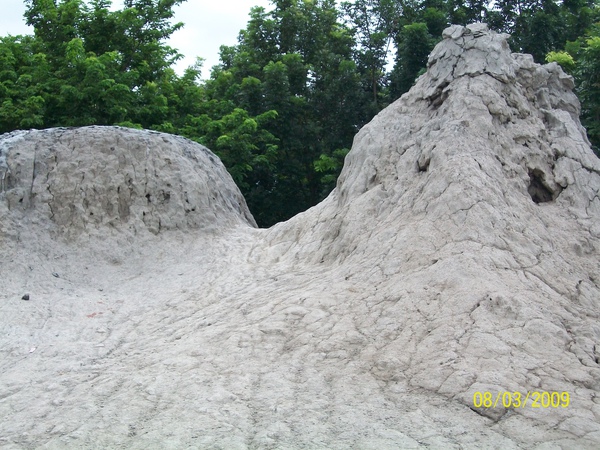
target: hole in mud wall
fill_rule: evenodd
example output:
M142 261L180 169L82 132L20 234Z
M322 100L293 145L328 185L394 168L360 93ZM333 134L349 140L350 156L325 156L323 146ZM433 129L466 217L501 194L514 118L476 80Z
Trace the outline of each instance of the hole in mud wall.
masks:
M437 110L444 102L448 96L448 92L443 91L448 85L450 83L444 83L437 89L433 95L429 98L430 106L433 110Z
M417 163L419 172L425 172L428 170L430 163L430 158L427 158L423 160L420 159Z
M536 204L548 202L554 200L554 193L545 185L544 180L544 173L537 169L529 170L530 183L528 187L528 192L533 200Z

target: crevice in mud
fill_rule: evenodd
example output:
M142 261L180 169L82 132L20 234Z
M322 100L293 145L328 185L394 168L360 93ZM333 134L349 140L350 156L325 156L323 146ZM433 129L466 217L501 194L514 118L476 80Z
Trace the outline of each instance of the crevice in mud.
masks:
M417 161L418 171L421 172L427 172L430 164L430 158L427 158L423 160L419 159L418 163Z
M450 84L447 82L439 86L431 97L428 98L430 108L435 111L441 106L448 97L448 92L443 90Z
M530 169L529 174L530 182L528 188L528 192L532 199L537 204L550 202L556 199L562 190L560 189L552 190L546 182L544 173L538 169Z
M495 422L499 422L508 413L508 409L504 408L505 407L499 408L477 408L471 405L467 406L473 411L479 415Z

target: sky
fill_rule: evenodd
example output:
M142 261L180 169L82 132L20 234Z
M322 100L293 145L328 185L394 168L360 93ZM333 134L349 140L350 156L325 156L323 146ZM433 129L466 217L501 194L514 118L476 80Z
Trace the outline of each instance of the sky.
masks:
M175 15L173 22L184 22L184 27L172 35L167 44L179 50L185 57L174 66L177 73L182 74L187 67L194 64L197 56L205 59L203 67L203 78L208 78L210 74L210 68L219 62L219 46L224 45L236 45L239 31L245 28L248 21L250 9L254 6L263 6L267 11L271 9L270 0L189 0L174 8ZM25 24L23 16L25 9L24 0L0 0L0 36L24 34L32 34L33 30ZM113 0L113 8L118 9L123 5L121 0Z

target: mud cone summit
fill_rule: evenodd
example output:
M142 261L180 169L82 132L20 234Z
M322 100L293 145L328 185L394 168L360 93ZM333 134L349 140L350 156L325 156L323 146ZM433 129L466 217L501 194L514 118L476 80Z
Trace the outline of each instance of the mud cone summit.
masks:
M449 27L430 56L427 71L407 94L384 110L358 133L335 190L319 205L269 229L257 229L244 200L220 161L207 149L184 139L152 132L103 127L22 131L0 136L0 418L0 448L368 449L597 448L600 444L600 196L600 162L592 152L580 122L573 82L556 64L539 66L529 55L511 54L506 37L477 25ZM568 392L569 406L511 407L474 405L474 394Z

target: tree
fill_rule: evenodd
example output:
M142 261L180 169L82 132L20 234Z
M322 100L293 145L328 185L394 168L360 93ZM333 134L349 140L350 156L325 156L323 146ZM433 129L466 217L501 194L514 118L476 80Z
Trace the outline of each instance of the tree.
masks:
M358 44L355 54L355 60L366 82L366 87L370 91L373 108L376 113L379 108L380 102L379 94L385 84L385 68L390 47L397 36L401 20L405 20L415 14L414 5L392 0L355 0L351 2L343 2L341 6L346 18L346 23L350 25Z
M35 42L32 36L0 37L0 133L20 129L39 127L44 125L46 109L44 95L45 86L47 82L48 65L46 55L34 52Z
M277 151L270 153L269 162L248 160L247 183L242 190L259 225L268 225L286 219L316 203L328 194L334 183L317 170L315 164L322 156L336 158L341 150L349 147L358 128L372 117L365 113L368 98L361 86L361 76L353 57L354 40L351 32L340 20L340 15L333 0L274 0L274 10L267 12L262 8L252 8L248 27L240 32L238 46L221 48L221 64L213 69L210 80L206 82L208 99L225 115L237 108L245 111L255 118L274 110L276 114L260 122L276 141Z
M564 1L552 0L497 0L487 14L493 29L511 34L510 44L514 51L532 54L537 62L543 63L547 53L551 51L562 51L567 41L575 40L580 36L584 35L593 23L599 0L568 0Z
M582 102L582 120L587 129L588 133L596 154L600 156L600 31L600 27L597 27L594 35L585 40L585 44L582 48L577 65L576 74L578 81L578 86L577 91Z
M410 89L418 75L422 73L426 65L428 56L437 41L429 32L426 23L414 23L404 26L399 41L395 67L392 76L392 81L391 92L393 97L397 98Z
M586 127L589 139L596 154L600 156L600 22L589 29L587 36L582 36L575 41L567 43L565 52L552 52L547 55L548 61L556 61L573 74L576 82L576 90L582 106L581 117L582 124Z
M107 0L93 0L89 3L79 0L26 0L27 9L25 15L28 24L34 26L34 37L29 48L32 54L43 54L45 59L45 80L38 85L44 108L43 126L134 123L150 128L167 120L169 113L168 96L163 94L175 80L171 66L180 56L175 50L165 45L164 41L184 24L179 23L172 25L168 22L173 16L172 8L184 0L125 0L123 10L109 11L111 2Z

